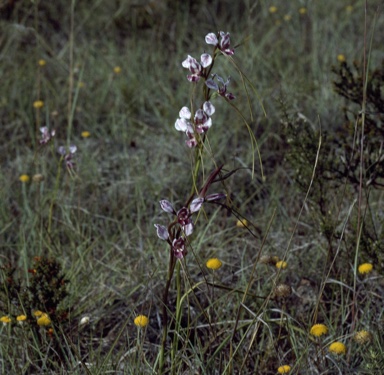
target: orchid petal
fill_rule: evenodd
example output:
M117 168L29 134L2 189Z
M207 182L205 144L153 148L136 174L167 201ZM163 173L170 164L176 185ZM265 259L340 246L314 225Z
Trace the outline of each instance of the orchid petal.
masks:
M77 151L77 146L73 145L70 145L69 147L69 151L72 155L73 154Z
M212 62L212 58L209 54L205 53L201 55L201 66L204 68L208 67Z
M198 197L200 198L195 198L191 203L189 209L191 213L193 213L199 211L204 201L204 198Z
M207 34L205 38L205 42L208 44L215 45L215 47L218 43L218 40L216 34L212 33L208 33L210 34Z
M183 227L185 235L186 236L190 236L193 232L193 223L191 223L193 222L189 223Z
M167 240L169 237L168 229L165 226L157 224L154 224L154 227L155 225L157 231L157 235L160 239L165 240Z
M209 201L208 202L212 201L216 201L221 199L226 198L226 194L222 193L212 193L214 194L210 194L205 197L205 201Z
M180 118L185 119L190 119L191 117L191 113L188 107L184 106L184 108L183 106L179 113Z
M57 148L58 153L64 156L66 154L66 150L64 146L60 146L59 148L58 146L58 150Z
M217 90L215 91L219 90L219 86L212 80L214 79L207 79L205 83L208 88L210 89Z
M209 101L208 101L203 104L203 106L204 112L209 116L213 115L215 112L215 108L211 102Z
M176 213L171 203L167 200L162 200L159 202L161 207L164 211L169 213L176 214Z

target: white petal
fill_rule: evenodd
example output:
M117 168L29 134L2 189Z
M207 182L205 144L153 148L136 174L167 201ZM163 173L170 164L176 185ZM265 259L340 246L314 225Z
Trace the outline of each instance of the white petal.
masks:
M160 203L162 209L166 212L176 214L174 209L171 203L167 200L161 200Z
M169 234L167 228L165 226L157 224L154 224L154 225L156 228L158 237L163 240L167 240L169 238Z
M185 235L188 236L192 234L193 232L193 223L190 223L188 224L183 227Z
M204 201L204 198L198 197L200 198L195 198L191 203L189 208L191 213L193 213L199 211Z
M177 119L175 123L175 129L179 131L183 131L183 132L187 131L188 127L188 124L186 120L182 118L181 119Z
M185 68L189 69L191 62L192 58L193 59L192 57L188 55L187 59L186 59L182 62L182 66Z
M64 155L66 154L66 150L64 146L59 146L57 150L59 154Z
M180 111L179 113L179 117L182 118L189 120L191 117L191 113L188 107L184 106Z
M216 34L212 33L210 33L206 35L205 40L207 44L215 45L215 47L218 43L218 40Z
M209 116L213 115L215 112L215 108L211 102L209 101L208 101L203 104L203 106L204 112Z
M201 66L205 68L212 64L212 58L209 54L205 53L201 55Z
M205 128L210 128L212 125L212 120L213 119L209 118L208 119L202 126Z
M72 155L73 154L77 151L77 146L73 145L70 145L69 147L69 151Z

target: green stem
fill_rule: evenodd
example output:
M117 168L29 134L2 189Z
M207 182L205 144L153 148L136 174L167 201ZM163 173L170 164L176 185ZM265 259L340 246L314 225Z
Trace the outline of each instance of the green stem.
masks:
M163 296L163 312L162 316L163 334L159 358L159 374L162 374L164 366L165 350L166 343L168 334L168 313L167 309L168 305L168 298L170 286L174 271L175 264L175 260L171 247L167 280Z
M177 293L176 306L175 331L171 354L172 370L171 374L176 374L176 368L175 370L176 361L176 357L178 342L178 333L180 328L181 310L181 298L182 300L181 291L181 287L180 266L180 262L176 262L176 285Z
M59 184L60 177L61 173L61 166L63 159L63 157L61 157L58 164L58 168L53 195L51 202L49 211L48 224L48 234L52 233L51 232L51 228L53 212L53 207L56 200Z

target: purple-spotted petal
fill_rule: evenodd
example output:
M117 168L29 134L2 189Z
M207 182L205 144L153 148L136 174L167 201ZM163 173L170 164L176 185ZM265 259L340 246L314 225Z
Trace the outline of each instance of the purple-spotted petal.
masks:
M190 148L192 148L196 147L198 143L195 137L192 137L186 141L186 145Z
M215 45L215 47L218 43L218 40L216 34L212 33L208 33L210 34L207 34L205 38L205 42L208 44Z
M212 62L212 58L209 54L205 53L201 55L201 66L204 68L208 67Z
M169 237L168 229L165 226L157 224L154 224L154 227L155 225L157 231L157 235L160 239L165 240L167 240Z
M200 198L195 198L191 203L189 208L191 213L193 213L199 211L204 201L204 198L198 197Z
M200 78L200 76L198 75L188 75L187 77L188 81L193 82L198 82Z
M189 69L190 65L191 65L191 61L195 60L194 58L189 55L188 55L187 59L186 59L182 62L182 66L187 69Z
M203 108L204 112L209 116L212 116L215 112L215 108L211 102L208 101L203 104Z
M169 213L176 214L176 213L171 203L167 200L162 200L159 202L161 207L164 211Z

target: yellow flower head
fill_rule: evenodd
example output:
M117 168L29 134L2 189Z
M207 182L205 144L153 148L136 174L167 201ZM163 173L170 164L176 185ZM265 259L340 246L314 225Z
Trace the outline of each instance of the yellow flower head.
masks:
M134 320L134 324L137 326L142 328L148 325L149 321L148 317L147 317L144 315L138 315Z
M277 262L276 262L275 266L279 269L286 269L288 265L287 262L281 260Z
M81 81L79 81L78 84L78 88L84 88L85 86L85 82Z
M269 8L269 12L272 13L276 13L278 9L276 6L272 6L270 7Z
M248 225L248 221L245 219L239 219L236 224L236 226L242 228L242 227L246 227Z
M115 66L113 70L115 74L120 74L122 69L121 68L120 66Z
M217 269L221 268L222 264L222 262L217 258L210 258L206 263L206 267L213 270L217 270Z
M46 61L44 59L40 59L38 62L38 64L41 68L42 67L46 65Z
M353 5L347 5L349 6L345 6L347 7L345 8L348 13L351 13L352 12L354 8Z
M24 174L22 174L21 176L20 174L19 181L20 181L24 183L26 183L30 181L30 177L28 175Z
M367 343L371 341L372 339L372 334L369 332L365 330L361 330L361 331L356 332L354 336L354 340L359 344L362 345Z
M346 61L346 59L345 55L341 54L340 53L337 57L337 60L341 63Z
M83 138L87 138L90 137L91 133L88 131L83 131L82 133L81 131L81 135Z
M302 16L303 15L307 13L307 9L305 7L301 7L299 10L299 12Z
M359 264L358 271L361 274L369 274L373 269L373 265L369 263L364 263L360 265Z
M310 330L310 334L314 336L319 337L323 335L328 333L328 329L326 325L322 324L316 324L312 326Z
M33 314L35 317L39 317L42 316L43 313L39 310L37 310L33 312Z
M286 14L285 16L284 14L284 20L287 22L291 20L292 16L290 14Z
M280 366L277 370L278 373L281 374L286 374L290 372L291 368L289 365L282 365L284 366Z
M16 317L16 320L20 323L24 322L27 318L27 316L25 315L20 315Z
M44 102L40 100L38 100L33 103L33 107L36 109L39 109L43 107L44 106Z
M5 325L11 322L11 318L8 316L3 316L0 318L0 322L1 322Z
M333 342L329 347L329 351L334 354L345 354L346 352L346 347L343 343L339 342Z
M47 326L51 324L51 321L47 313L42 313L40 317L37 320L37 324L40 326Z

